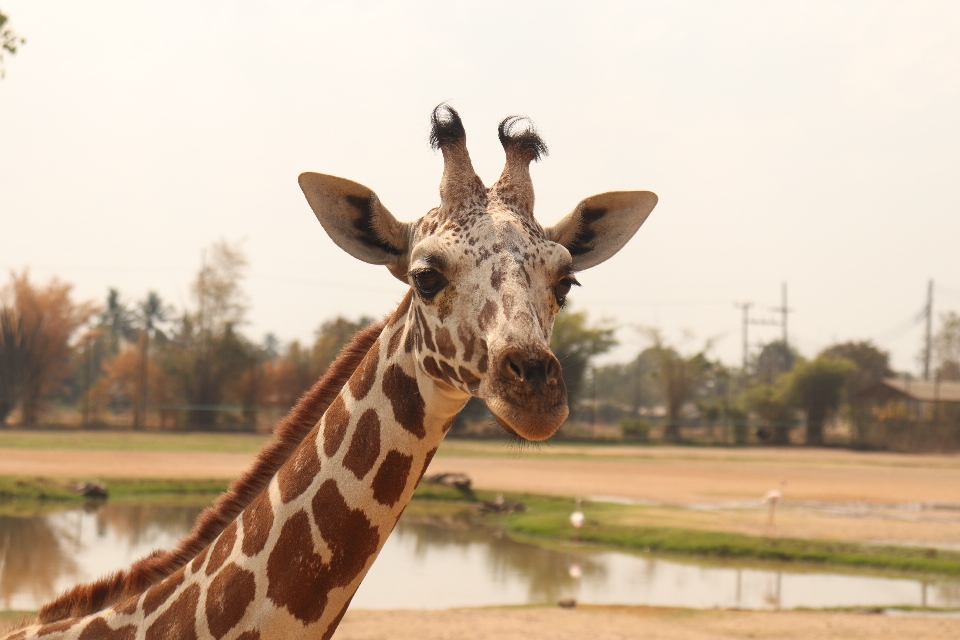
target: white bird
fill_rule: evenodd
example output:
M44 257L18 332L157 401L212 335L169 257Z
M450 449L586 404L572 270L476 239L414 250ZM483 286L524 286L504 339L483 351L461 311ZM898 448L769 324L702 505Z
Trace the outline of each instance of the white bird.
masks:
M780 483L780 489L770 489L760 500L761 504L768 505L769 509L769 513L767 527L770 532L775 529L774 516L777 505L783 502L783 489L787 483L785 479L782 479Z
M585 517L582 511L581 501L578 497L577 502L577 510L570 515L570 521L573 527L577 529L581 528L585 521Z

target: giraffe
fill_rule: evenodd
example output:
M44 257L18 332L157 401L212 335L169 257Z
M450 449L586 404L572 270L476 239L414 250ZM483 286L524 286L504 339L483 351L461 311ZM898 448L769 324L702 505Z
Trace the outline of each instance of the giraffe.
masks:
M653 192L607 192L585 199L554 226L543 228L533 217L534 194L528 166L548 151L530 121L514 116L504 119L497 130L507 158L501 177L488 189L473 170L459 113L442 103L431 114L431 144L444 155L439 205L414 222L399 223L368 187L331 175L303 173L298 182L324 230L338 246L360 261L382 265L410 287L393 313L360 333L318 384L300 400L253 467L205 514L175 550L146 557L129 570L71 590L41 610L40 621L6 635L6 640L182 639L251 640L278 638L331 638L360 583L399 518L456 415L471 396L482 398L501 427L520 439L538 441L552 436L569 413L559 363L549 348L553 322L579 272L611 257L634 235L658 201Z

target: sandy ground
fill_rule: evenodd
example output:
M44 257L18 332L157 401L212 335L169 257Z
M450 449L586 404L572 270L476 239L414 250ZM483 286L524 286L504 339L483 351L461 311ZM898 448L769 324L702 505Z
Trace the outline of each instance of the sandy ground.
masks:
M335 640L525 640L531 638L550 638L554 640L615 640L641 638L648 640L780 639L829 640L869 638L873 640L946 640L960 638L960 619L863 614L859 613L709 611L677 610L637 607L588 607L569 610L542 608L459 609L442 611L349 611L335 636Z
M349 610L335 635L333 640L524 640L546 638L553 640L624 640L629 639L660 640L789 639L808 640L839 640L867 638L874 640L956 640L960 635L960 617L882 615L848 612L796 612L705 611L644 607L588 606L574 609L546 608L502 608L456 609L437 611L385 611ZM18 620L0 620L0 633L17 626Z

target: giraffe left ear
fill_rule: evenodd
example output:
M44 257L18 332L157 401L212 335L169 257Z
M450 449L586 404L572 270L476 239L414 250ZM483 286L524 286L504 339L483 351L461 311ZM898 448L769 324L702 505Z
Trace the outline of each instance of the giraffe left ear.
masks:
M544 230L548 238L566 247L572 256L574 270L582 270L594 266L610 258L628 242L647 218L659 200L655 194L648 191L619 191L595 195L581 201L574 210L555 225Z
M363 185L343 178L315 173L302 173L298 180L307 200L324 229L334 242L352 256L367 263L386 265L395 276L406 282L406 264L409 253L409 225L398 221L382 204L375 193Z

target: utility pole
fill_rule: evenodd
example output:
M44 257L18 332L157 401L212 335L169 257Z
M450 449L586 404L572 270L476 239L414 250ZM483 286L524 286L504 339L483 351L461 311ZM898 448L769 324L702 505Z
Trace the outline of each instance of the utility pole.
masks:
M748 338L748 327L750 323L749 316L749 310L754 304L749 302L745 302L743 303L735 303L735 306L742 309L743 317L742 337L743 345L743 356L742 371L746 375L748 364L749 345Z
M931 278L928 283L928 288L927 303L925 309L926 322L923 377L924 381L929 381L931 353L932 312L933 308L933 291L934 283Z
M782 301L780 309L782 316L782 325L783 341L785 348L788 348L788 317L789 309L787 303L787 282L782 282Z

